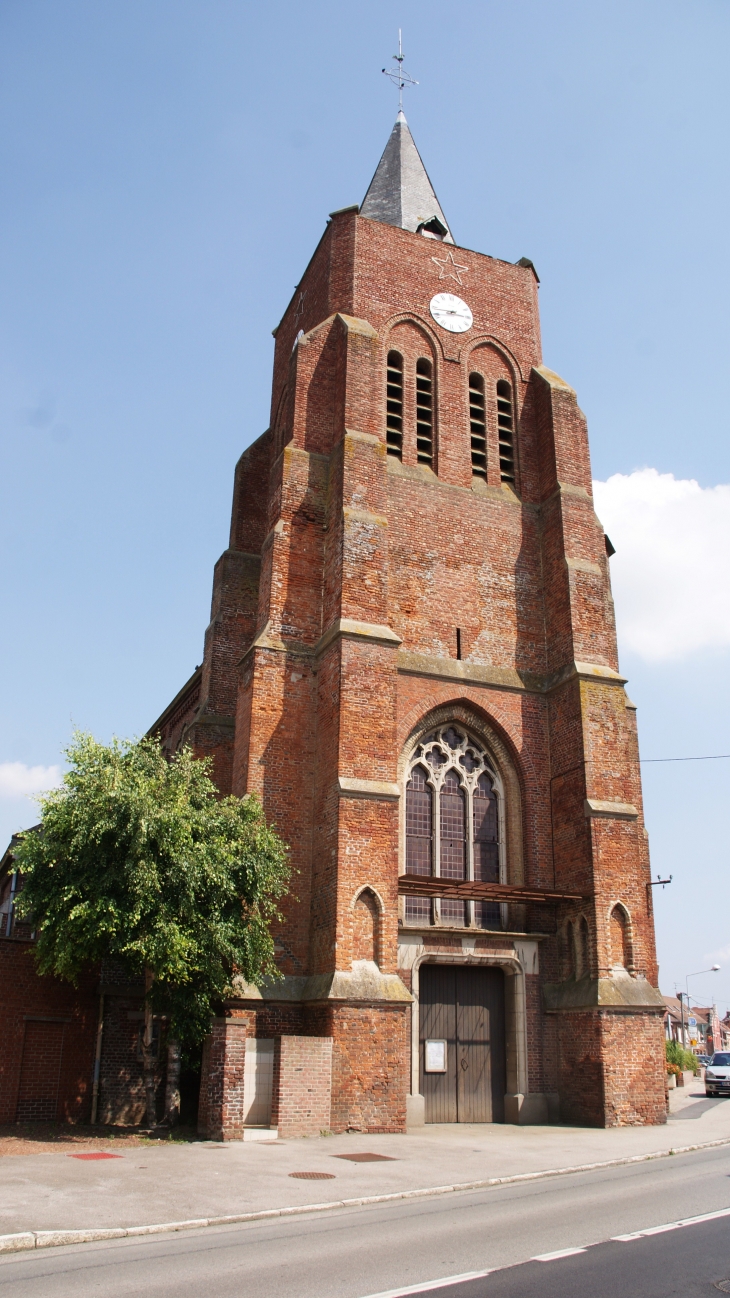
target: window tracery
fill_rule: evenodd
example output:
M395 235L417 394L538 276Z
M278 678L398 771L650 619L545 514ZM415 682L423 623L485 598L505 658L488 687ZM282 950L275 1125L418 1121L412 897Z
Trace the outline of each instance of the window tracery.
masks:
M502 876L499 792L499 782L484 747L462 728L450 723L430 731L417 745L411 757L407 773L405 807L406 873L440 877L447 879L499 882ZM449 925L460 926L467 924L489 929L502 928L502 905L492 902L442 898L433 904L426 898L405 897L407 923L431 923L433 918Z

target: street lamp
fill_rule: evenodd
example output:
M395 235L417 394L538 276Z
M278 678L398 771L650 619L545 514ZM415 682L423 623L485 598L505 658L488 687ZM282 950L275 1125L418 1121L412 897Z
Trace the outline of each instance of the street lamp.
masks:
M699 976L706 973L719 971L720 965L714 964L710 969L699 971L686 975L686 994L680 993L679 996L681 1007L682 1045L686 1048L685 1020L684 1009L684 996L686 995L687 1007L689 1011L689 1002L688 979L692 976Z

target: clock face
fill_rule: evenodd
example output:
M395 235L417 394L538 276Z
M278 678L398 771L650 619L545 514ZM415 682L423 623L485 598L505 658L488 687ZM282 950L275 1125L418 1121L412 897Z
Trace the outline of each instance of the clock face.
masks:
M465 302L457 296L450 293L439 293L432 298L430 304L430 313L438 325L450 332L459 333L468 331L473 326L473 318L471 310Z

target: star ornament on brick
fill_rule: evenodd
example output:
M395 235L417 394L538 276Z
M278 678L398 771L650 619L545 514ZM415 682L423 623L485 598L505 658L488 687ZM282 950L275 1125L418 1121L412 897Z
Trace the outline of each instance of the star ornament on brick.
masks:
M439 280L454 279L460 285L462 285L461 273L466 273L469 269L466 265L462 265L455 262L453 252L449 251L447 255L444 259L440 259L434 256L430 259L440 267Z

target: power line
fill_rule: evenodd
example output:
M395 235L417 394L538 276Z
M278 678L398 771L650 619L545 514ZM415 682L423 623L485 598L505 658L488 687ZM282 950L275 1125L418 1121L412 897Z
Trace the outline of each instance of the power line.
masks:
M658 759L640 759L640 764L656 763L663 762L678 762L708 760L719 760L730 759L730 754L716 755L690 757L681 757Z

